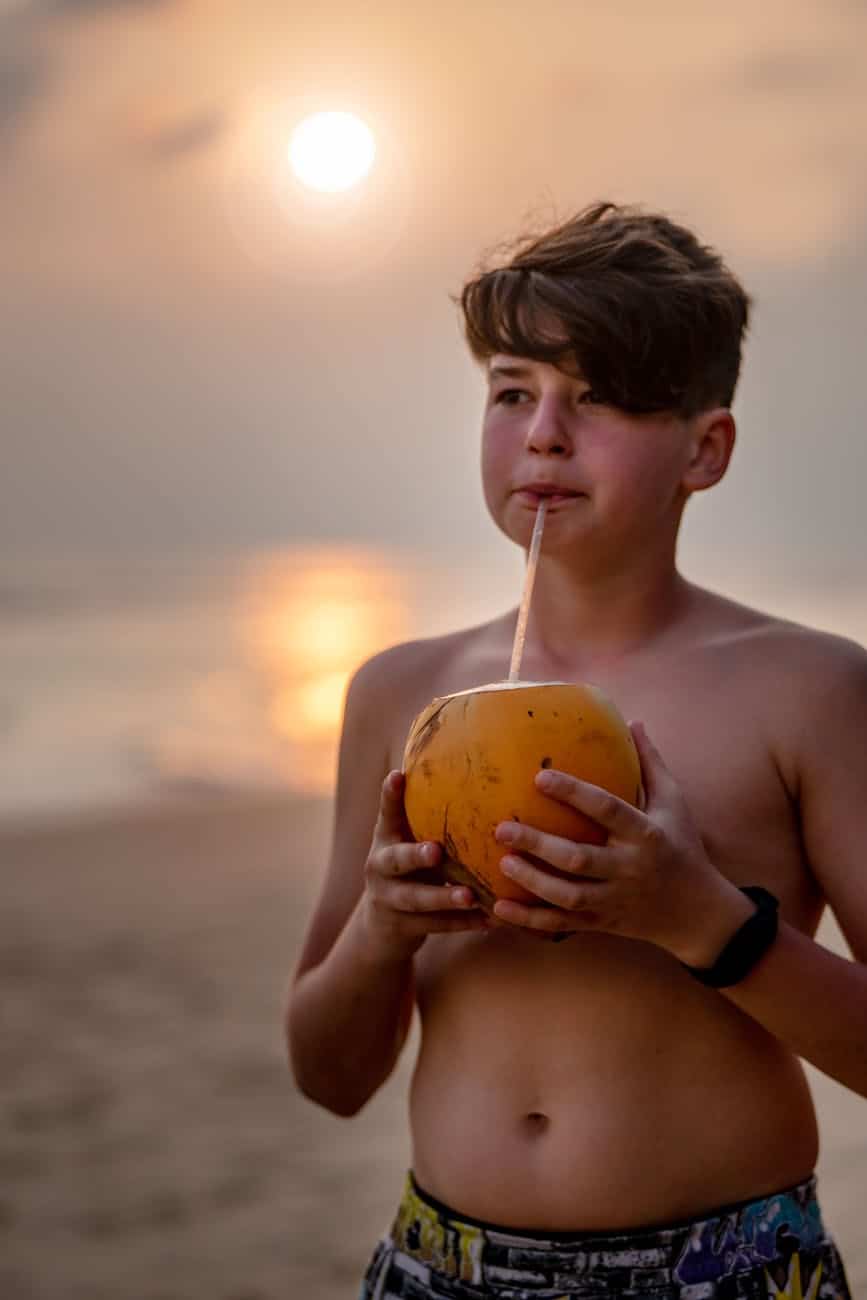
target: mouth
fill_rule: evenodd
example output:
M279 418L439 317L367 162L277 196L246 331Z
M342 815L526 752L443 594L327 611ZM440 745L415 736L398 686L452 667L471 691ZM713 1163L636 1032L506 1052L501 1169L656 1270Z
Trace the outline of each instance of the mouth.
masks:
M542 501L546 501L549 509L573 501L585 498L586 494L567 490L555 491L544 489L525 488L516 490L515 495L521 504L536 510Z

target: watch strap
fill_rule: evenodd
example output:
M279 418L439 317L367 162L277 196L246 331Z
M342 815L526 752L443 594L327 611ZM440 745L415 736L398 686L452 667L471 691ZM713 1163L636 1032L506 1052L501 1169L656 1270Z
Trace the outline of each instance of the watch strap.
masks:
M757 963L774 941L778 932L778 916L779 900L770 892L759 886L744 886L740 890L756 904L756 910L739 928L727 943L712 966L704 968L691 966L681 963L691 976L704 985L716 988L730 987L741 981Z

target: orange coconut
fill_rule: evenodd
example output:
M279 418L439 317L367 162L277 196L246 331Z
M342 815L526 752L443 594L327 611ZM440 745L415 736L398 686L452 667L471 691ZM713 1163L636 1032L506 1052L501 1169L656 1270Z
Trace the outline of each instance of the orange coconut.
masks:
M641 770L637 751L626 722L608 696L595 685L553 682L499 682L435 699L414 720L407 738L403 766L406 778L404 800L409 825L416 839L440 841L449 859L446 875L470 883L488 911L498 898L540 901L502 874L498 864L508 849L494 839L495 827L503 820L519 821L576 842L604 844L607 832L585 815L540 793L533 781L538 770L551 766L602 787L638 807L641 796Z

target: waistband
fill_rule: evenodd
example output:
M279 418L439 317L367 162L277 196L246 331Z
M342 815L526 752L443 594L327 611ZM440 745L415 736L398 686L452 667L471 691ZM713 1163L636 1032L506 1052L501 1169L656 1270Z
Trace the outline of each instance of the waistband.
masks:
M396 1250L440 1275L476 1285L557 1287L563 1279L592 1273L594 1279L606 1279L615 1290L618 1281L633 1288L673 1285L701 1287L736 1273L772 1263L795 1252L819 1249L828 1242L819 1207L815 1173L802 1183L765 1196L707 1211L699 1219L634 1230L544 1231L503 1227L463 1214L439 1201L420 1187L410 1169L406 1177L402 1199L390 1235Z

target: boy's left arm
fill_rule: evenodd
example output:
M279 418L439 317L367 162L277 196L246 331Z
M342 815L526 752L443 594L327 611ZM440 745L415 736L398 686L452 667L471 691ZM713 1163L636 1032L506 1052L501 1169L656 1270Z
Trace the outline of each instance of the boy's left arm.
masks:
M848 641L829 663L821 696L811 699L794 759L798 774L802 834L810 866L854 955L854 962L836 955L781 919L776 940L742 980L715 993L730 999L796 1053L858 1094L867 1097L867 651ZM640 724L633 724L648 799L641 811L590 784L551 770L537 774L537 785L551 797L574 806L607 827L606 846L579 845L519 824L503 824L496 834L509 858L502 863L504 872L549 904L546 908L503 900L495 905L495 917L548 932L597 929L654 942L688 965L707 968L754 909L754 904L710 863L679 786ZM555 877L540 865L540 859L558 869Z
M851 643L836 663L820 699L813 699L798 748L799 800L802 834L808 861L855 958L854 962L836 955L781 920L776 942L741 982L721 992L801 1056L860 1095L867 1096L867 652Z

